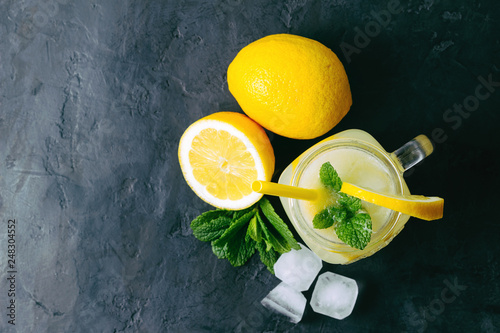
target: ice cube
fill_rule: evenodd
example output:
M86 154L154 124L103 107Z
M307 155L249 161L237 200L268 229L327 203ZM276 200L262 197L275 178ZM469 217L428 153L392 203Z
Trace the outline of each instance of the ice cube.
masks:
M315 312L329 316L338 319L343 319L350 315L354 307L358 293L358 287L355 280L330 272L325 272L319 276L314 289L310 303L312 308Z
M292 287L299 291L304 291L308 290L322 267L322 260L313 252L304 245L300 244L301 248L300 250L292 250L281 255L274 266L275 276Z
M286 316L293 323L298 323L302 318L305 308L307 302L305 297L302 293L291 287L285 283L282 282L269 292L269 293L261 302L262 305L271 310Z

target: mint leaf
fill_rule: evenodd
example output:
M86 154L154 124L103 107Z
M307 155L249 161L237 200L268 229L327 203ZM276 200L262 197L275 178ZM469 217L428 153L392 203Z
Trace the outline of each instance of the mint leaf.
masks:
M230 211L232 214L232 219L233 221L237 220L244 215L254 209L256 204L252 206L241 210Z
M336 171L330 162L326 162L321 166L320 171L320 180L326 187L331 189L337 192L340 191L340 190L342 186L342 182Z
M273 245L270 240L272 236L271 235L269 231L265 225L265 223L261 216L260 217L260 212L257 212L256 215L258 225L259 223L260 228L262 231L262 236L263 240L266 245L266 250L272 249L273 247Z
M286 224L276 213L273 208L271 204L267 198L263 197L259 202L259 206L267 219L275 229L288 244L286 252L290 251L290 248L300 250L300 247ZM275 248L279 252L279 251Z
M273 249L279 253L284 253L289 252L291 248L287 241L278 233L272 225L266 226L266 225L259 212L255 215L257 216L257 220L262 228L264 241L266 245L266 250Z
M202 214L193 220L190 225L193 231L194 236L198 239L202 241L211 241L220 237L225 231L229 227L231 220L230 216L232 212L225 210L219 209L206 212Z
M361 199L354 197L344 193L338 193L339 197L338 201L343 207L347 208L350 212L354 213L362 209L362 204Z
M334 220L330 215L329 211L325 208L314 216L312 223L313 223L313 227L317 229L324 229L328 228L332 226L334 222Z
M257 220L257 214L255 214L250 221L248 227L247 232L245 238L245 240L252 239L258 243L262 241L262 230L260 225Z
M228 240L227 244L226 255L227 258L232 265L236 267L244 265L250 258L254 253L256 249L256 244L254 240L250 239L248 241L244 241L246 232L246 228L241 228L235 236Z
M347 214L345 209L332 206L330 206L317 213L313 219L313 227L317 229L325 229L331 227L336 222L342 221L346 218Z
M263 241L256 244L256 247L259 253L260 258L262 263L264 263L269 271L273 274L274 274L274 265L278 259L280 255L279 253L275 251L272 247L269 249L267 249L266 243Z
M228 259L233 266L241 266L252 256L255 251L255 242L250 239L246 242L245 237L247 230L246 226L256 213L256 210L251 209L242 215L229 226L219 239L213 241L212 246L213 251L218 257L221 256Z
M212 246L212 250L215 255L220 259L224 259L227 258L227 244L225 243L221 245L215 245L213 240L211 244Z
M349 219L343 220L336 224L334 228L339 239L345 243L350 246L358 249L363 250L370 241L372 232L372 222L369 214L365 213L358 213Z
M214 241L214 244L218 246L222 245L227 242L238 234L238 231L246 225L255 214L255 211L252 210L247 212L236 220L232 222L230 226L226 230L220 237L220 238ZM243 239L244 237L246 235L243 235Z
M215 219L207 222L193 229L193 233L196 238L202 241L211 241L216 239L220 237L226 230L230 226L231 222L231 218L224 216Z

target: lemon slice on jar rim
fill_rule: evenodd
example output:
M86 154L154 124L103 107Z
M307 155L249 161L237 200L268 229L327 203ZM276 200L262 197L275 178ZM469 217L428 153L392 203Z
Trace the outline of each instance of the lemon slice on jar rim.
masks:
M444 199L439 197L433 196L412 195L402 196L392 195L379 193L344 182L340 191L358 198L365 201L387 208L397 211L410 216L429 221L443 218L444 204Z

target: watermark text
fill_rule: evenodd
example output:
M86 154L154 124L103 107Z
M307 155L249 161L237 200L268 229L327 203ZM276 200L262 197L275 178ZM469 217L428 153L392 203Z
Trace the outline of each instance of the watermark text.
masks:
M17 274L16 257L16 219L9 219L7 222L7 279L7 296L8 302L7 311L8 323L15 326L16 314L16 278Z

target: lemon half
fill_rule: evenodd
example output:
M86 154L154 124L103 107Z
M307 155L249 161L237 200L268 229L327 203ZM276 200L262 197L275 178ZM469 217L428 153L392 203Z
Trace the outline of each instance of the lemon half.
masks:
M185 180L192 189L201 199L218 208L237 210L249 207L260 199L263 195L252 191L251 184L256 180L271 180L274 170L275 160L273 148L263 128L255 122L243 114L234 112L217 112L195 122L187 128L180 140L178 152L179 161Z

